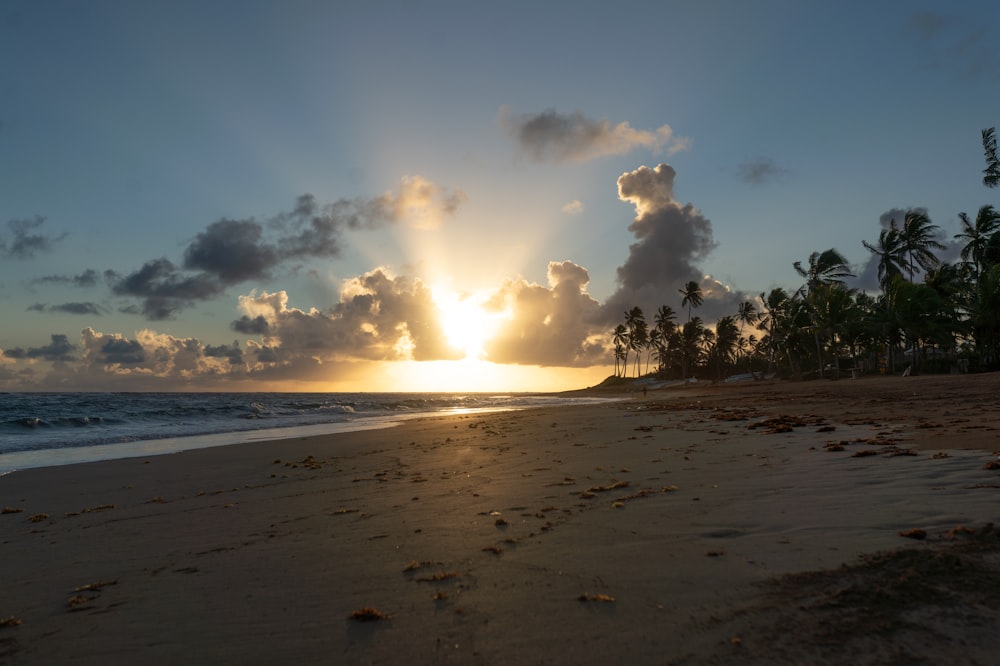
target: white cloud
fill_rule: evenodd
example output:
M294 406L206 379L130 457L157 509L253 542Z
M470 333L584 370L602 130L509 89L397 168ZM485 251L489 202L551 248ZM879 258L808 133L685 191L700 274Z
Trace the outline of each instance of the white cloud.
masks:
M561 209L562 212L568 215L578 215L583 213L585 209L584 204L578 200L574 199L564 205Z

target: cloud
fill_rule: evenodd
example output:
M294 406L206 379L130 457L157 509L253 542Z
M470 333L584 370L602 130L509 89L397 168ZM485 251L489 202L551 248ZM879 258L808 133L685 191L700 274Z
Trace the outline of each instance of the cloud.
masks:
M45 222L47 218L40 216L29 219L14 219L8 220L7 225L10 230L10 237L0 236L0 255L16 259L30 259L39 253L50 251L55 244L66 237L67 233L56 236L33 232L41 227Z
M82 346L84 351L81 363L62 379L72 379L74 385L86 385L105 386L118 380L125 381L127 386L145 386L149 387L176 386L194 382L199 386L208 377L244 378L245 368L234 366L239 354L239 344L215 346L205 345L193 338L181 338L145 329L137 332L134 339L115 333L102 333L86 327L81 334Z
M410 220L410 225L419 229L433 229L439 227L445 217L454 215L466 199L466 195L460 191L450 192L420 176L403 177L398 195L387 193L380 198L380 203L393 214L387 218L393 221L405 219Z
M621 175L618 180L619 198L635 206L636 216L628 228L635 236L636 242L630 245L628 258L617 270L618 290L608 298L603 308L602 320L607 323L619 322L624 311L638 305L648 314L665 303L680 312L680 295L677 290L689 281L699 282L705 295L704 317L732 313L740 297L726 289L720 289L713 280L707 278L698 265L716 247L711 222L690 204L681 205L674 198L675 169L666 164L660 164L652 169L645 166Z
M486 308L506 314L495 336L484 345L487 359L493 362L550 366L570 366L585 367L604 360L606 332L594 322L601 305L586 292L590 277L586 269L570 261L548 263L548 287L534 284L521 279L508 280L486 301Z
M231 325L237 332L261 334L263 343L286 358L309 355L328 360L349 358L371 360L444 360L462 358L462 351L449 347L439 323L439 312L428 286L417 278L392 276L386 268L377 269L346 281L341 290L339 302L327 312L311 309L307 311L289 306L286 292L251 294L240 297L239 306L244 315Z
M33 279L28 284L65 284L83 288L96 286L101 273L91 269L87 269L76 276L54 275L45 276Z
M1000 80L1000 62L993 44L994 40L988 26L979 21L967 21L953 16L926 11L913 13L907 25L907 30L914 38L913 42L915 57L930 69L946 69L964 78L983 79L993 82Z
M657 153L665 149L669 154L688 149L691 142L685 139L675 139L670 125L664 125L654 130L639 130L631 127L627 121L612 125L608 119L596 120L588 118L581 113L561 114L552 108L537 114L514 114L505 106L499 109L498 119L514 136L520 148L535 161L585 161L609 155L623 155L637 148L645 148Z
M232 345L221 345L217 346L207 345L204 348L204 353L206 357L217 358L224 358L228 360L229 364L235 366L242 365L244 361L243 356L243 351L240 347L238 341L234 341Z
M74 351L77 347L70 343L66 335L62 334L52 334L50 344L43 346L25 349L19 348L8 349L3 351L4 356L13 359L34 359L57 362L62 362L75 360Z
M268 279L279 266L291 262L339 256L343 249L341 236L344 230L374 229L407 220L415 227L429 229L438 226L446 216L455 214L465 199L464 193L442 187L419 175L402 178L398 193L388 192L370 199L342 199L329 204L321 204L310 194L299 195L292 210L278 214L262 222L253 218L238 220L222 219L210 224L193 239L184 250L183 263L179 266L164 257L148 261L140 268L124 276L109 271L106 276L115 295L142 298L141 313L150 320L165 320L197 302L214 298L233 285Z
M123 366L138 366L144 363L146 359L146 354L142 345L137 340L129 340L115 336L103 340L97 352L102 363Z
M159 258L147 262L139 269L125 276L110 275L112 292L116 295L138 297L142 299L141 311L146 318L152 320L164 320L172 318L176 312L189 306L196 301L209 299L218 295L224 290L224 285L214 276L205 272L186 275L166 258Z
M217 279L220 284L236 284L250 279L268 277L270 271L278 262L281 256L277 248L261 243L264 228L253 220L233 220L223 219L209 225L186 249L184 255L184 268L191 270L201 270Z
M270 332L270 327L266 318L262 314L252 318L245 315L238 320L231 322L231 328L236 331L248 335L267 336Z
M578 200L573 200L564 205L561 209L562 212L568 215L578 215L584 213L584 204Z
M38 303L32 305L28 307L28 311L47 312L57 312L71 314L101 316L106 312L106 309L97 304L89 302L70 302L57 305L49 305Z
M737 166L736 170L736 174L739 179L747 184L756 185L761 185L786 176L790 171L777 165L771 158L763 157L757 157L748 160Z

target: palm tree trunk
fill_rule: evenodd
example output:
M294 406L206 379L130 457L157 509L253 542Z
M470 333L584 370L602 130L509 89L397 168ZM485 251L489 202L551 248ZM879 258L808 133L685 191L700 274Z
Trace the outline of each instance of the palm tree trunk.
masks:
M817 353L817 357L819 365L819 378L822 379L824 378L824 366L822 352L819 337L818 331L814 331L814 336Z

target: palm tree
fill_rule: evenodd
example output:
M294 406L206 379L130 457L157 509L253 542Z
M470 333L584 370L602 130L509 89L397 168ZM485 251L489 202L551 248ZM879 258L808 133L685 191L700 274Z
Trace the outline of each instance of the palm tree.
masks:
M879 283L884 293L894 276L903 274L905 261L903 243L899 230L894 220L892 220L889 228L881 230L877 244L873 245L866 241L862 241L863 246L878 257L878 277Z
M626 319L625 325L627 330L627 348L635 352L635 369L636 375L638 378L640 359L641 361L641 350L646 346L648 338L648 328L642 311L639 306L635 306L625 313Z
M682 295L682 307L688 306L688 321L691 322L691 311L692 307L698 308L703 302L703 296L700 287L696 281L690 281L686 283L685 287L678 290Z
M980 207L974 222L970 221L966 213L960 211L958 215L962 225L962 232L954 236L955 239L963 239L967 241L961 252L962 261L970 262L974 269L974 277L976 281L984 266L984 260L991 237L1000 227L1000 214L990 205Z
M910 343L910 349L912 356L912 369L914 373L919 371L925 347L930 345L945 349L954 348L956 314L954 300L939 292L927 283L914 283L898 280L893 283L896 311L900 326Z
M645 374L649 375L649 362L655 351L657 351L663 346L663 340L662 333L659 328L654 326L648 333L646 343L646 352L647 350Z
M740 324L740 335L742 338L743 326L746 324L755 325L760 318L760 314L757 310L756 305L752 300L744 300L739 304L736 317Z
M824 367L820 336L821 326L817 322L818 313L817 308L819 304L813 296L817 291L822 291L832 286L844 286L844 278L853 277L845 257L832 247L820 253L814 252L809 255L809 269L803 268L801 262L795 262L793 266L798 274L806 279L806 283L799 289L799 295L806 300L813 323L812 328L819 368L819 377L824 378Z
M854 277L850 269L846 258L835 249L831 248L820 253L816 252L811 253L808 259L808 269L804 268L801 262L794 262L793 266L798 274L807 280L803 287L806 292L810 291L820 284L843 284L843 278Z
M703 344L709 331L705 329L701 317L694 317L680 328L675 334L675 340L672 346L676 345L681 360L682 370L682 378L687 379L689 369L697 364L703 352Z
M640 326L639 322L641 321L643 328L645 324L643 312L640 307L635 306L624 313L625 317L626 336L624 341L625 347L625 365L623 369L623 377L627 371L628 352L631 350L637 350L636 342L638 333L636 332Z
M615 377L619 376L619 361L626 361L627 347L627 330L625 324L618 324L615 328L613 334L613 342L615 350ZM625 366L623 362L623 370Z
M675 323L676 315L670 306L666 305L661 305L656 314L654 320L655 327L664 335L669 334L675 327Z
M818 343L821 337L829 342L829 348L832 355L834 378L839 378L839 352L842 339L850 324L861 316L856 307L853 290L839 284L819 285L809 296L810 313L813 324L820 367L820 377L823 376L824 361L821 347Z
M882 323L885 334L888 368L890 373L895 371L895 356L898 333L894 308L896 300L892 293L892 285L911 269L907 257L907 243L894 218L890 223L890 227L881 231L876 246L862 240L863 246L879 258L878 269L878 278L883 294L882 303L885 309Z
M745 324L756 325L761 315L757 310L756 305L752 300L744 300L739 304L736 319L739 323L739 335L738 350L741 354L745 353L748 349L743 336L743 332Z
M730 315L722 318L716 323L715 334L709 352L709 356L716 364L716 380L721 380L727 366L734 362L734 355L739 344L741 337L736 323L737 317Z
M992 188L1000 185L1000 157L998 157L997 139L995 134L996 128L982 129L982 141L985 155L986 167L983 172L983 184L988 187Z
M931 223L929 218L926 214L915 211L910 211L906 213L900 235L907 264L906 268L912 281L918 266L926 272L940 264L940 259L933 253L933 249L945 249L944 245L938 241L935 237L939 227Z
M775 358L778 353L782 313L789 299L787 292L779 287L773 289L769 292L759 294L763 309L759 317L759 328L765 332L764 338L762 338L761 345L764 349L768 360L768 372L773 372L776 364Z
M971 307L970 318L977 349L982 353L984 364L987 368L995 369L1000 359L1000 263L983 271L977 287L977 295Z

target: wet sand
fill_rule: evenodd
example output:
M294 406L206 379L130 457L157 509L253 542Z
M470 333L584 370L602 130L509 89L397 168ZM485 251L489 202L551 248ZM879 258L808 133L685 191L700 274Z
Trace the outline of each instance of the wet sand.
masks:
M27 470L0 478L0 663L221 663L454 664L559 663L932 663L993 663L1000 614L1000 536L987 525L1000 522L1000 470L994 470L1000 375L687 386L651 392L619 403L422 419L389 429L197 450L171 455Z

